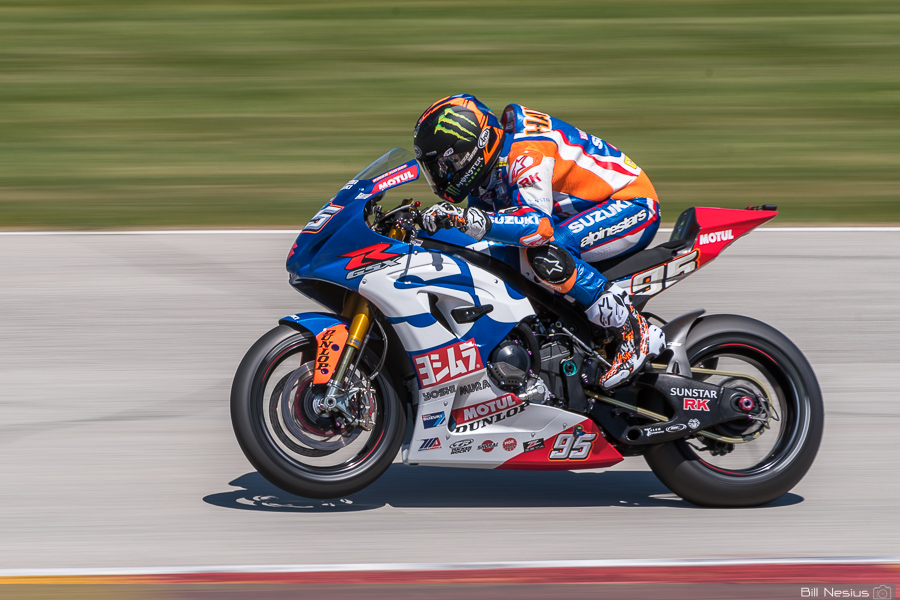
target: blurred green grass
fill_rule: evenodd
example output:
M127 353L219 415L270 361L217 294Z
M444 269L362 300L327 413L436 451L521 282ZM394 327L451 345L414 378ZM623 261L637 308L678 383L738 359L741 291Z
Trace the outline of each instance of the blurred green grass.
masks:
M59 228L239 226L298 227L352 175L392 146L410 147L413 122L432 101L450 93L471 92L497 111L514 101L552 114L618 145L648 171L660 194L666 223L691 204L736 207L773 202L783 210L777 223L899 223L900 207L900 4L897 0L739 1L729 0L633 0L629 2L434 2L429 0L300 2L0 1L0 228ZM420 184L416 198L429 199Z

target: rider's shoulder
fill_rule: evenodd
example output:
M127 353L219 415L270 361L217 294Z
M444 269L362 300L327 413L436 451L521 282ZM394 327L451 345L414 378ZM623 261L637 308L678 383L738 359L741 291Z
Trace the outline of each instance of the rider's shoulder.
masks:
M501 118L501 126L506 133L519 133L524 131L524 118L523 107L518 104L509 104L504 109Z
M508 104L503 112L501 119L501 126L506 133L519 134L538 134L546 132L553 128L552 124L553 118L545 113L517 104Z

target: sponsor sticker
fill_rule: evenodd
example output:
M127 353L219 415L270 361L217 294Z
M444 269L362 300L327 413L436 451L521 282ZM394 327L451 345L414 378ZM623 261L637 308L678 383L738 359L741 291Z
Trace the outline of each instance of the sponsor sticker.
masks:
M506 451L511 452L515 450L517 446L517 440L511 437L504 440L503 445L503 449Z
M734 239L733 230L729 229L727 230L700 234L698 241L698 245L704 245L714 243L729 241Z
M351 258L345 268L347 274L345 278L347 280L355 279L372 272L376 272L391 266L399 264L404 255L384 252L391 244L381 243L348 253L340 256Z
M683 406L684 410L688 410L703 411L709 412L710 410L708 405L709 401L708 399L694 398L683 398Z
M478 347L474 340L459 342L422 354L413 357L413 362L415 366L421 387L426 388L447 382L480 370L484 369Z
M499 397L456 409L452 410L452 415L458 425L468 423L486 417L490 417L499 413L524 404L525 403L514 394L510 393Z
M450 444L451 455L456 454L467 453L471 451L473 447L474 439L464 439Z
M440 388L428 391L423 393L423 401L426 401L439 398L455 393L456 389L456 385L449 385Z
M688 425L692 430L695 429L699 428L700 424L699 420L697 419L692 419L688 421Z
M421 444L418 451L426 451L430 450L441 449L441 444L439 438L430 438L426 439L423 439Z
M545 447L543 438L538 438L540 439L531 440L524 442L523 447L523 451L527 453L533 451L542 449Z
M671 387L670 394L674 396L681 396L683 399L683 410L689 410L709 412L709 400L718 400L718 392L715 390Z
M474 382L475 383L460 385L459 388L459 393L464 396L469 395L475 392L483 390L491 389L488 380L484 379L483 380Z
M490 452L499 445L491 440L486 440L477 447L484 452Z
M704 398L717 399L718 392L714 390L670 387L670 394L673 396L687 396Z
M374 178L372 181L376 183L390 177L395 174L400 172L407 168L406 165L401 165L394 168Z
M446 418L444 411L439 413L435 413L423 415L423 425L426 429L430 428L434 428L439 426L445 423Z
M342 350L348 336L348 331L346 325L340 324L331 327L323 331L317 335L317 345L315 370L313 379L315 384L326 383L330 378L333 371L336 366Z
M413 165L386 179L382 180L375 184L372 193L376 194L390 188L415 179L418 177L418 167Z
M455 425L454 431L458 433L470 432L474 432L480 428L485 427L512 417L526 410L526 404L515 406L504 412L500 412L488 417L479 418L468 423Z

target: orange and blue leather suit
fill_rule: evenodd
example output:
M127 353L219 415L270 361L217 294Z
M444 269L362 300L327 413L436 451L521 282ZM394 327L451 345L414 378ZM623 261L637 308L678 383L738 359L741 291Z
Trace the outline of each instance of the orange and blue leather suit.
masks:
M648 247L659 226L659 205L657 195L647 175L626 155L610 144L546 114L514 104L505 108L501 121L506 136L498 163L488 184L469 197L469 204L485 211L492 225L484 239L527 249L554 246L567 250L574 260L575 269L563 280L547 281L533 259L541 254L530 251L520 267L524 269L527 263L542 282L559 293L566 294L584 307L591 305L606 288L607 279L590 264L628 255Z

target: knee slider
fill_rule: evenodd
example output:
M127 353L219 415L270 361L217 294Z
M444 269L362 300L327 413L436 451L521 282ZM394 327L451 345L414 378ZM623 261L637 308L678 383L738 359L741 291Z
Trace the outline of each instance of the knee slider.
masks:
M567 292L574 284L576 273L576 264L571 254L564 249L554 244L548 244L537 247L526 248L526 254L529 264L537 277L558 291ZM558 289L567 285L567 289Z

